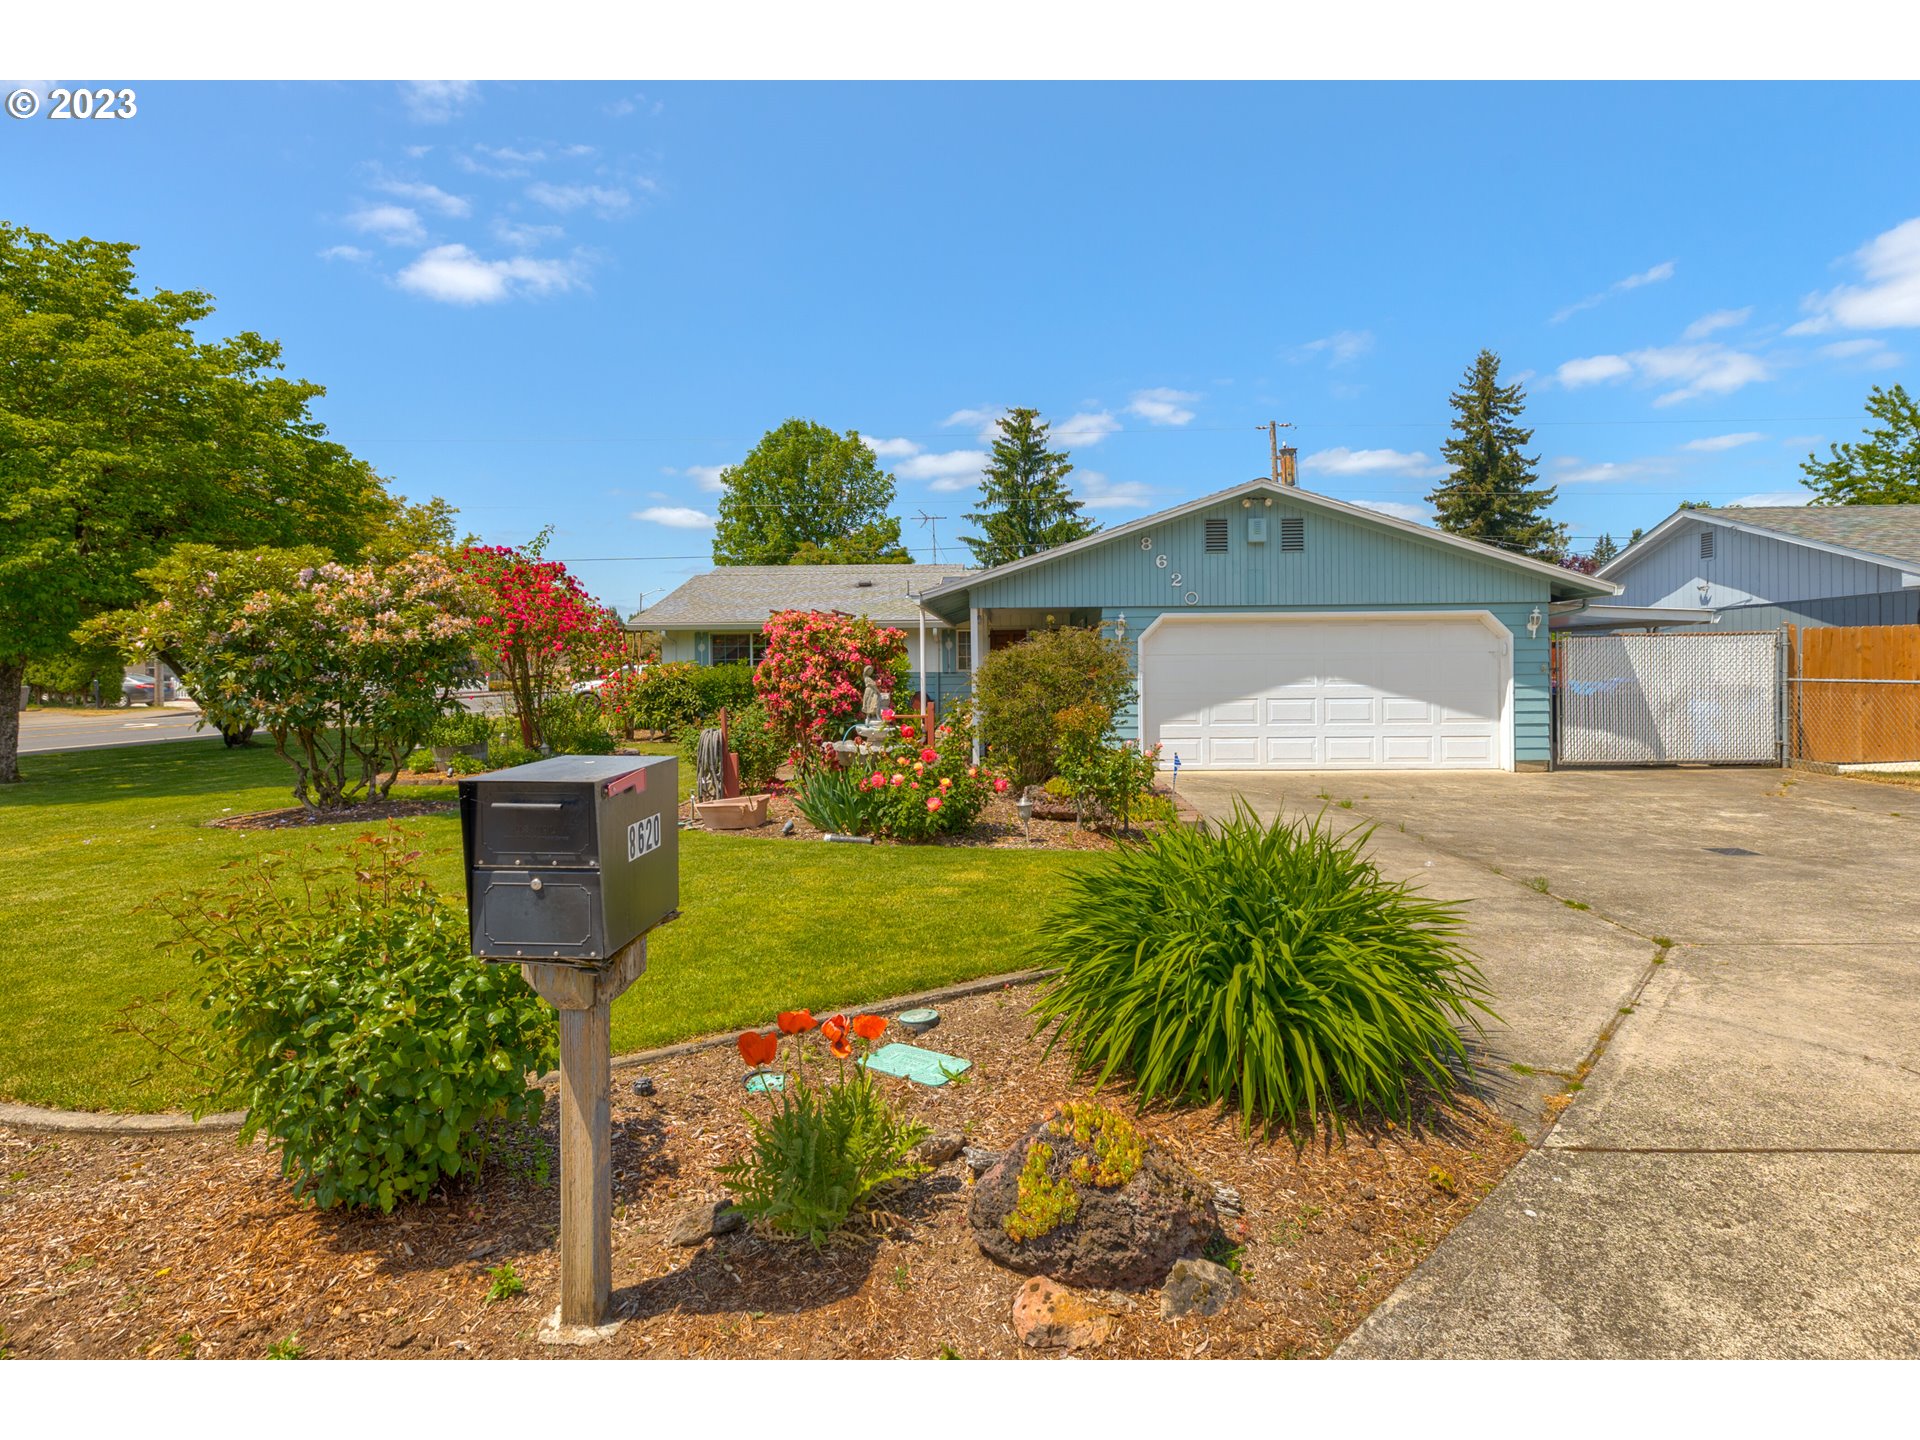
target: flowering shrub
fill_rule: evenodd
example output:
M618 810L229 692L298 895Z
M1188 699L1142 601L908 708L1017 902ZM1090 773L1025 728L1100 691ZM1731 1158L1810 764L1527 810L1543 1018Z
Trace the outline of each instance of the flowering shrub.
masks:
M486 596L485 611L477 618L478 633L495 665L506 674L525 746L534 749L547 741L545 730L550 708L572 681L600 676L623 659L620 622L613 612L597 603L562 563L538 558L544 535L527 547L468 546L458 554L457 566L478 584Z
M899 1118L859 1059L850 1068L846 1062L880 1038L889 1023L882 1017L836 1015L819 1022L806 1009L780 1013L773 1031L741 1033L736 1042L744 1063L753 1068L769 1067L777 1060L783 1035L788 1041L790 1064L778 1088L765 1088L768 1116L748 1112L753 1135L747 1157L716 1170L732 1189L748 1221L820 1245L888 1185L921 1172L911 1153L930 1132L926 1126ZM816 1078L827 1066L807 1037L816 1034L836 1063L832 1078Z
M926 840L963 831L972 825L992 794L1006 792L1007 781L973 762L964 739L945 726L937 727L932 737L919 736L912 722L900 726L900 739L856 755L840 770L821 768L809 774L796 798L804 815L819 828L857 834L877 834L905 840Z
M384 797L408 753L423 742L438 718L459 706L454 691L473 674L476 598L472 588L437 556L425 552L385 565L302 564L297 551L235 554L197 547L149 573L162 597L151 605L116 618L116 632L131 652L165 651L210 719L223 726L252 724L272 736L276 751L296 769L295 798L308 807L332 808Z
M768 644L754 675L754 685L776 733L782 736L798 763L808 763L820 754L821 743L838 739L861 714L863 667L871 665L882 691L904 691L907 668L904 631L875 625L864 617L806 611L789 611L773 614L763 627Z
M1056 718L1058 741L1057 771L1067 795L1075 801L1083 825L1090 817L1097 823L1117 822L1123 831L1150 790L1161 752L1158 744L1143 753L1129 740L1113 746L1107 742L1112 713L1100 705L1081 705L1062 711Z

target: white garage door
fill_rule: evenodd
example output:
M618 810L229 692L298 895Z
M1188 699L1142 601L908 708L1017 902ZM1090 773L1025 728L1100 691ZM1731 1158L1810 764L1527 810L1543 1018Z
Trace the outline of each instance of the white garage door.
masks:
M1163 762L1210 769L1378 769L1505 768L1509 650L1477 617L1449 616L1432 618L1168 619L1143 638L1140 672L1144 741L1163 745Z

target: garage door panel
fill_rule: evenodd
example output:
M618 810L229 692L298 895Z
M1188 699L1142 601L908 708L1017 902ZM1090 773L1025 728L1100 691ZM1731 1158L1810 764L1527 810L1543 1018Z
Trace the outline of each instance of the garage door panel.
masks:
M1183 621L1166 625L1149 638L1140 660L1143 723L1148 743L1161 743L1165 757L1199 768L1494 768L1504 764L1508 662L1505 650L1477 619L1346 620L1330 617L1315 620Z

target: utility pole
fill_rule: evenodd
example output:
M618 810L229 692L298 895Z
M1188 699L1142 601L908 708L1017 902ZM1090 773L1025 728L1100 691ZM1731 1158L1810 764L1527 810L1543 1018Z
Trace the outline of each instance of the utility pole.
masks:
M1267 431L1270 441L1271 477L1274 483L1292 487L1298 483L1293 464L1295 452L1291 446L1284 449L1278 445L1277 432L1279 428L1294 428L1291 422L1270 421L1255 428Z

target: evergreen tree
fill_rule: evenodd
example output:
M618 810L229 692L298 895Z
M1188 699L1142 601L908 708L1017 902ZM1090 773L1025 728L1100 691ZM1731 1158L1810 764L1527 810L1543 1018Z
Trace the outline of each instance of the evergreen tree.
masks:
M1449 398L1456 413L1452 434L1442 447L1451 473L1427 499L1434 507L1439 528L1448 533L1488 543L1538 559L1555 560L1566 552L1566 528L1547 519L1545 512L1557 496L1555 487L1539 485L1534 468L1539 459L1522 453L1534 433L1518 424L1526 397L1520 384L1499 384L1499 356L1484 348L1464 376L1462 388Z
M1621 548L1608 533L1603 533L1596 542L1592 550L1591 555L1596 567L1605 565L1619 554Z
M892 475L880 469L874 453L854 430L841 435L810 421L790 419L764 437L741 463L725 469L712 555L717 565L773 565L827 563L906 563L912 558L900 540L900 520L887 513L896 493Z
M1063 482L1073 469L1066 452L1047 449L1049 427L1032 408L1016 408L1001 417L991 459L983 474L980 509L964 517L982 531L981 537L963 536L979 566L993 567L1094 534L1099 524L1080 515L1081 506Z
M1920 406L1898 383L1889 390L1873 387L1865 407L1871 416L1883 422L1880 428L1869 428L1861 442L1830 445L1831 459L1821 463L1810 453L1803 465L1803 483L1817 492L1813 504L1920 504Z

